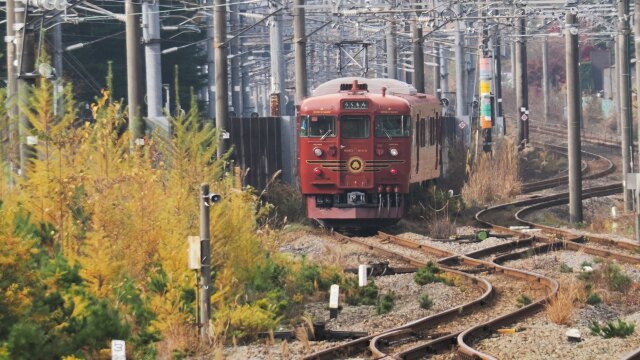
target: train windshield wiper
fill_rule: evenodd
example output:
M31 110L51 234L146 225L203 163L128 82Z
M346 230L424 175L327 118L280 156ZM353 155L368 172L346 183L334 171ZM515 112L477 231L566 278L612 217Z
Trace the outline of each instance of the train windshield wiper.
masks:
M328 135L332 133L332 129L329 129L325 134L321 136L320 140L324 140Z
M385 134L388 138L390 141L392 138L388 132L383 126L382 129Z

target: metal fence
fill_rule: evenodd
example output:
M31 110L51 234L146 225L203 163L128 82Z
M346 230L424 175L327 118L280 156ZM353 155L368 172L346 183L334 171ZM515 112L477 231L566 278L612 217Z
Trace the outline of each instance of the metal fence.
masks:
M284 182L292 183L294 175L296 140L294 129L295 123L292 117L244 117L242 118L232 118L230 122L230 145L234 147L232 158L239 167L247 174L243 182L256 188L260 189L264 188L275 173L279 170L283 171L281 177Z

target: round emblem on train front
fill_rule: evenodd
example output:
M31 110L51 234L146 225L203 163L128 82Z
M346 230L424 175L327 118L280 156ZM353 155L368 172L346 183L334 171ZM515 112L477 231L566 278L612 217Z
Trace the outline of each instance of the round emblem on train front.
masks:
M361 158L357 157L353 157L349 159L348 164L349 171L352 173L361 173L364 169L364 162Z

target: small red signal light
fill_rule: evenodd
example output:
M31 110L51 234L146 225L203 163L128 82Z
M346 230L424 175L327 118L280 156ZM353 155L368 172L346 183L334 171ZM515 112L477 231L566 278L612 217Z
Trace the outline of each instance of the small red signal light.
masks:
M322 174L322 170L319 168L314 168L314 170L313 171L316 176L320 176Z
M390 174L395 176L396 174L397 176L398 171L396 169L392 168L390 171Z

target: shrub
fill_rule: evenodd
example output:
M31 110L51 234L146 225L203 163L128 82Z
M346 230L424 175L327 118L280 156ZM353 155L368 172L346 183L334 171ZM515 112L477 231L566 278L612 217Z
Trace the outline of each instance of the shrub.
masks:
M264 221L274 227L281 227L289 223L302 222L306 220L305 213L306 215L304 199L300 191L292 186L278 180L268 184L267 188L263 191L264 199L271 205Z
M388 313L393 309L395 301L395 294L392 292L383 295L379 300L376 307L377 314L380 315Z
M631 285L632 281L630 277L623 273L619 266L613 263L609 263L603 268L603 272L607 281L609 288L616 291L625 292L628 290Z
M605 326L601 326L599 322L593 321L589 326L590 329L593 335L599 335L605 338L620 337L627 337L635 332L635 324L626 322L618 318L616 322L608 322Z
M419 285L424 285L429 283L438 282L448 283L447 279L441 275L437 275L442 271L431 261L429 261L426 266L418 270L414 275L414 281Z
M368 284L363 287L357 287L346 290L345 302L350 305L354 306L363 305L375 305L377 301L379 290L373 280L369 280Z
M531 298L524 294L521 294L516 300L518 304L518 307L522 307L531 304L532 302Z
M433 305L433 300L431 299L430 298L428 294L424 294L420 296L419 303L421 308L424 309L430 309Z
M565 263L561 263L560 266L560 272L563 273L572 273L573 271L574 270Z
M602 299L598 293L591 293L587 298L586 302L590 305L596 305L601 303L602 301Z

